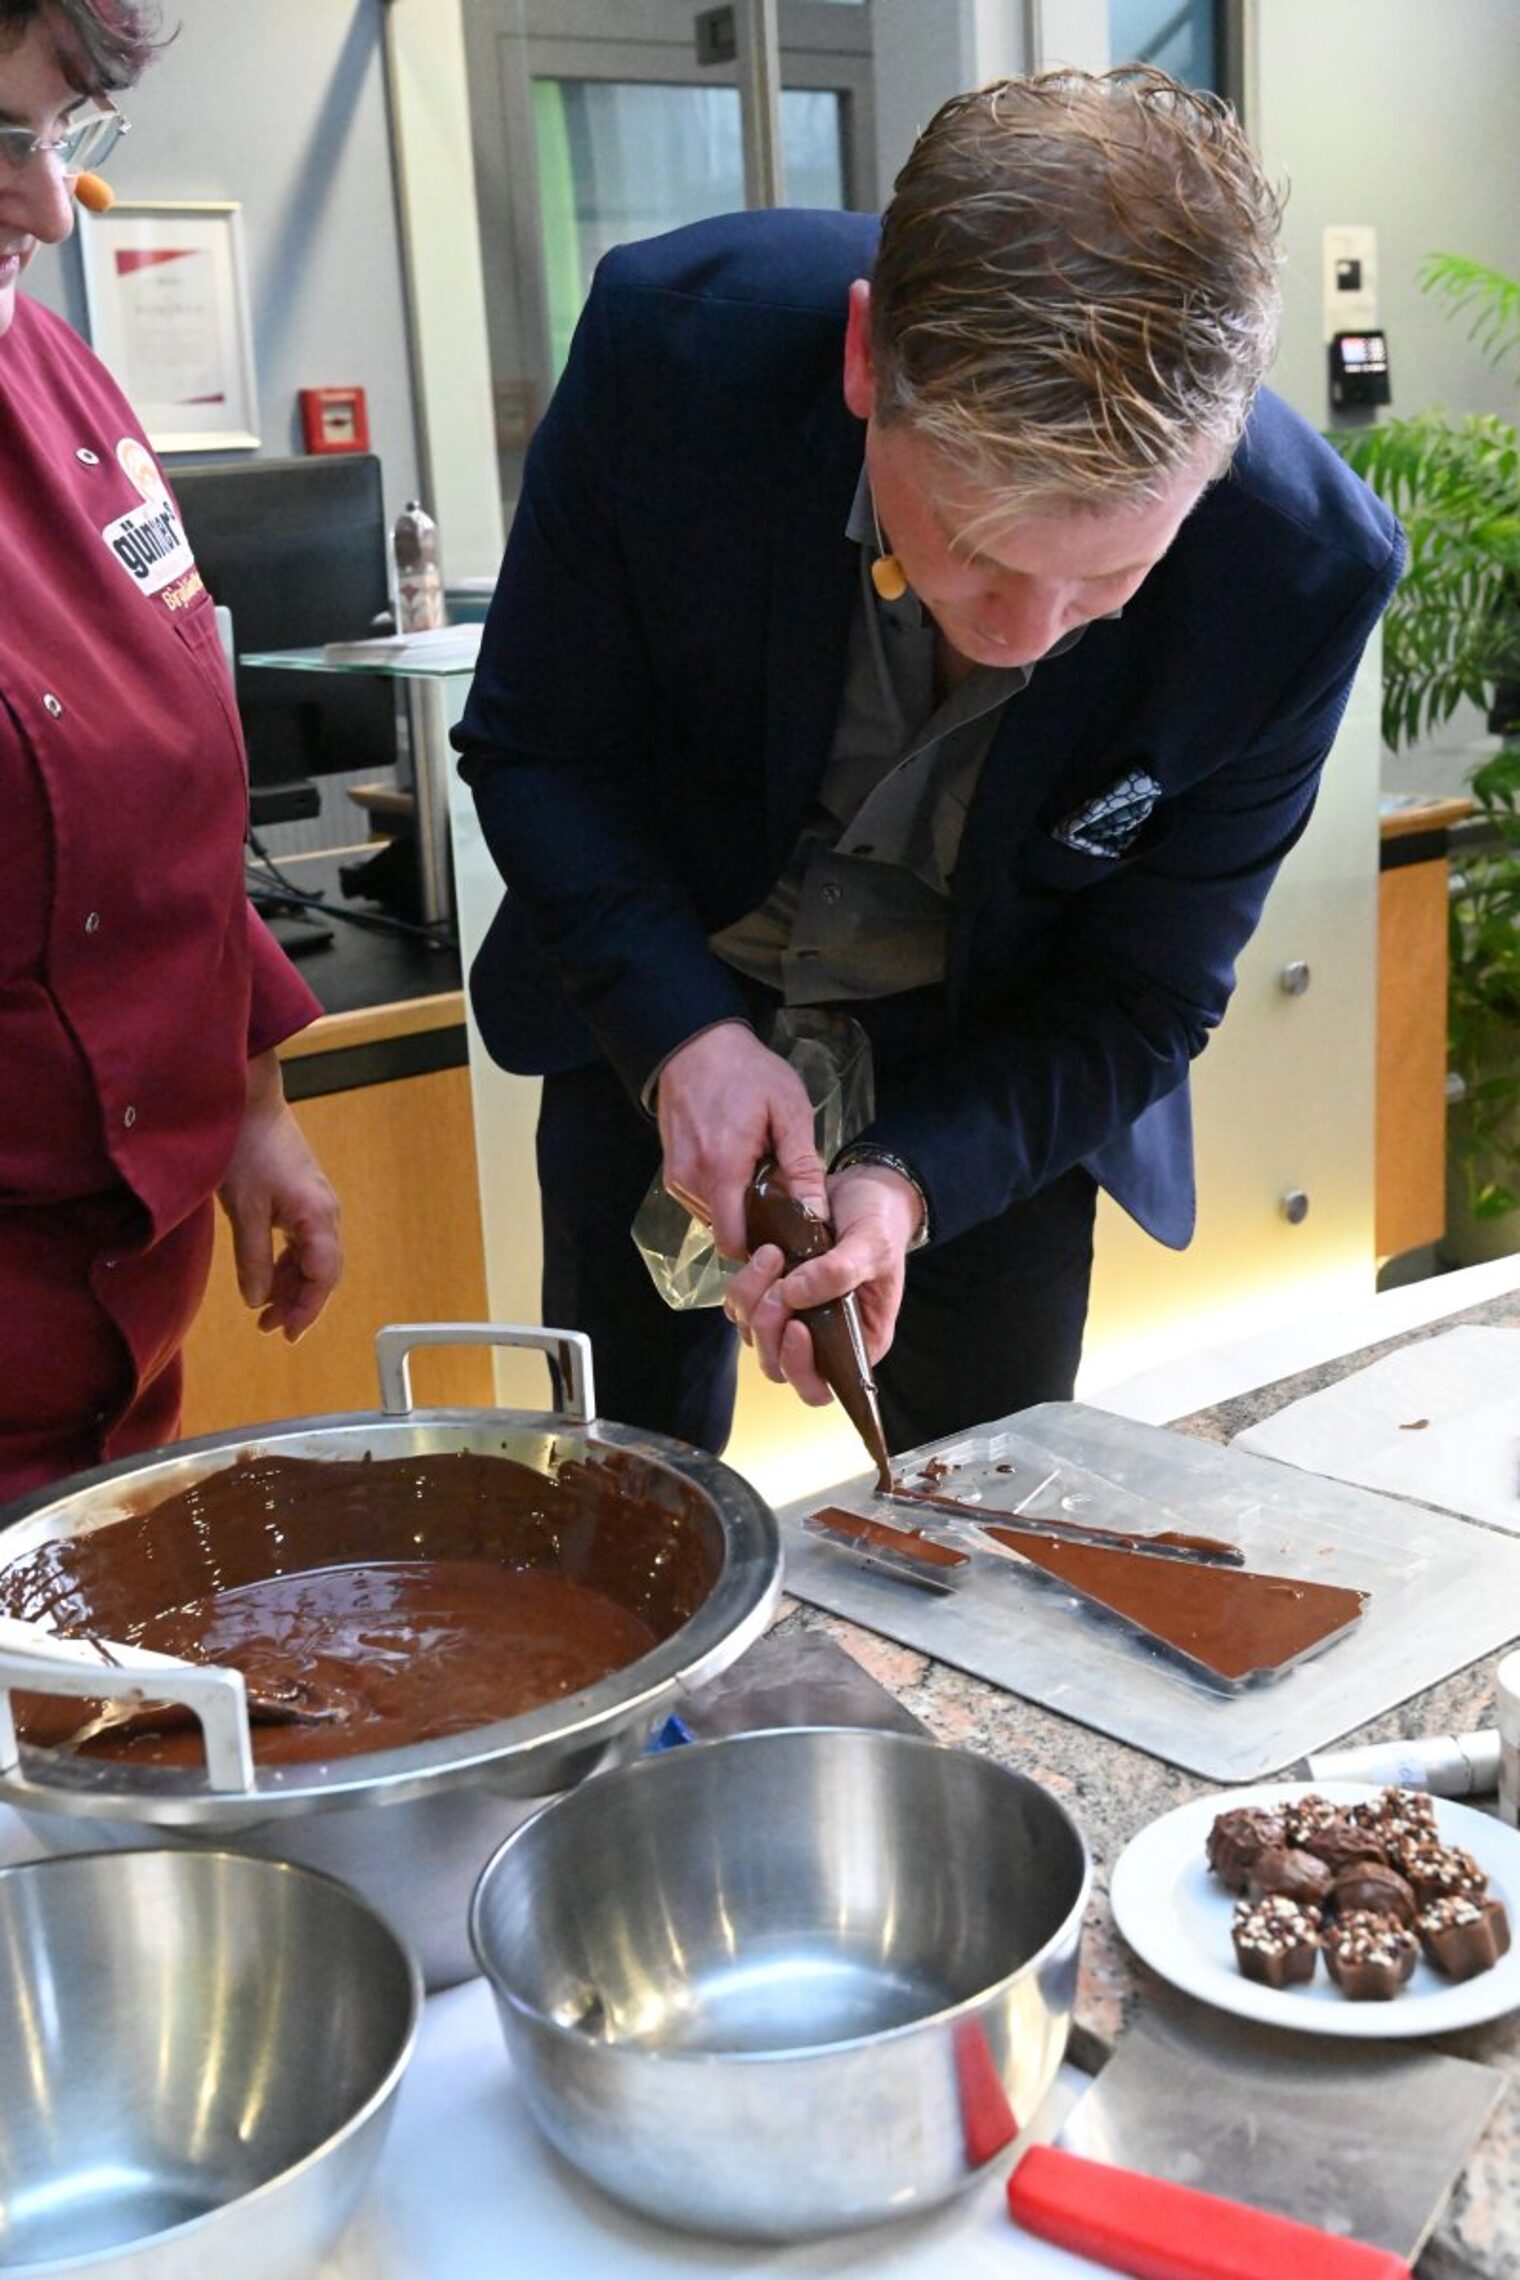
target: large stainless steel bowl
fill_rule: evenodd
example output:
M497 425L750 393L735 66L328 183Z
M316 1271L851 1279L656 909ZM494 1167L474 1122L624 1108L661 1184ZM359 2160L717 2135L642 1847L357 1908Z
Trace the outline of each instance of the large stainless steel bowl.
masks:
M47 1860L0 1871L0 2272L9 2280L59 2280L87 2273L102 2280L286 2280L313 2270L349 2219L377 2159L417 2030L422 1994L416 1967L395 1935L353 1892L307 1871L232 1855L156 1851Z
M806 1729L755 1734L679 1749L603 1776L550 1806L508 1839L485 1870L472 1905L471 1934L493 1988L520 2090L543 2131L569 2160L619 2200L681 2227L778 2240L842 2230L927 2208L961 2190L1023 2132L1052 2082L1068 2036L1089 1870L1083 1839L1062 1807L1037 1783L988 1760L898 1732Z
M657 1501L709 1580L698 1608L638 1661L540 1710L450 1738L320 1763L261 1767L247 1789L213 1789L204 1775L6 1746L7 1720L0 1714L0 1801L13 1806L50 1850L204 1844L312 1866L348 1881L389 1916L416 1949L429 1987L443 1987L475 1971L466 1929L470 1893L482 1865L503 1835L546 1798L638 1752L686 1693L724 1670L764 1631L780 1593L781 1557L776 1517L754 1489L719 1461L683 1444L594 1419L589 1348L576 1334L490 1326L397 1326L378 1335L382 1412L301 1420L190 1441L146 1459L109 1466L16 1506L0 1534L0 1582L44 1548L149 1509L237 1460L272 1454L319 1459L385 1458L459 1450L506 1456L545 1472L568 1460L615 1465L639 1492ZM550 1357L560 1405L551 1414L413 1408L406 1357L418 1344L473 1341L542 1348Z

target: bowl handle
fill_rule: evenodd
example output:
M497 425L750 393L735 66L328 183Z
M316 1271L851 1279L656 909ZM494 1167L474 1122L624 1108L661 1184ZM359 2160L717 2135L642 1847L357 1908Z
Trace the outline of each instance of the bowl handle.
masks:
M449 1323L390 1325L375 1334L382 1412L390 1417L410 1414L412 1403L408 1356L420 1346L482 1344L538 1350L545 1354L551 1375L556 1414L578 1423L588 1423L595 1414L591 1340L582 1332L535 1326Z
M0 1777L19 1772L20 1753L11 1700L14 1691L125 1703L172 1702L189 1708L202 1728L209 1785L217 1791L250 1791L255 1780L245 1686L241 1672L221 1666L201 1666L136 1647L88 1638L63 1638L30 1623L0 1617Z

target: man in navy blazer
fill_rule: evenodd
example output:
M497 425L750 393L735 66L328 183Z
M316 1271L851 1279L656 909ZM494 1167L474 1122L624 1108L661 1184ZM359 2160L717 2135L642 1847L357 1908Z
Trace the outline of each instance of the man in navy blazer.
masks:
M717 1448L729 1429L736 1323L772 1376L826 1399L798 1309L857 1288L894 1450L1072 1391L1100 1185L1164 1244L1185 1245L1195 1220L1187 1071L1221 1017L1275 870L1305 828L1358 659L1402 564L1398 525L1303 421L1257 385L1274 343L1277 203L1225 107L1134 70L1006 82L946 106L919 139L882 225L861 215L765 211L700 224L606 257L532 452L458 747L508 892L471 977L482 1036L503 1067L546 1076L539 1136L547 1321L591 1331L604 1413ZM744 1257L742 1190L763 1156L836 1228L834 1249L792 1273L766 1248L731 1282L722 1315L669 1313L628 1238L653 1175ZM860 1024L875 1055L876 1116L824 1167L801 1080L767 1041L775 1014L798 1005Z

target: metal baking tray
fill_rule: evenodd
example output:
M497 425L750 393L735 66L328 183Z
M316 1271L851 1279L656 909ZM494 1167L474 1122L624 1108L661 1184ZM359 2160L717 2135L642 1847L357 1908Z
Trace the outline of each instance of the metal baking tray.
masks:
M1371 1595L1357 1627L1271 1682L1228 1691L1197 1676L1163 1647L1016 1561L982 1557L956 1593L935 1597L864 1567L802 1527L805 1515L826 1503L900 1523L911 1516L876 1497L868 1474L807 1496L781 1510L787 1591L1190 1771L1222 1781L1246 1781L1280 1770L1509 1641L1520 1601L1520 1542L1458 1518L1077 1404L1046 1404L974 1432L937 1441L898 1460L907 1480L933 1460L952 1469L936 1486L955 1497L1012 1509L1042 1475L1054 1475L1035 1504L1099 1526L1189 1529L1238 1541L1250 1568L1353 1586Z

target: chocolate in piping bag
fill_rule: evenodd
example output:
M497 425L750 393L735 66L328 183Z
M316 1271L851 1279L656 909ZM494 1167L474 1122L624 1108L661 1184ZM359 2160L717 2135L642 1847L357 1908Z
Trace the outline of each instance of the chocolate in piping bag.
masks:
M884 1491L892 1486L891 1466L854 1292L799 1312L811 1331L817 1368L857 1430L877 1470L877 1488ZM746 1237L751 1253L765 1243L781 1249L789 1270L831 1249L836 1238L830 1221L812 1216L786 1189L774 1164L761 1164L745 1197Z

